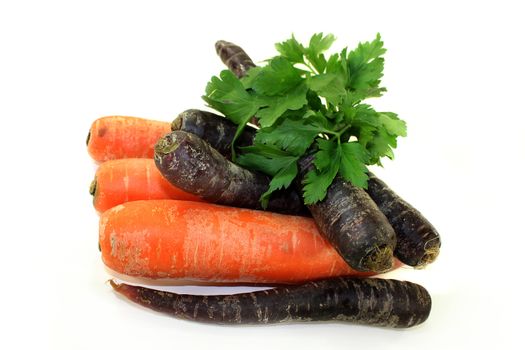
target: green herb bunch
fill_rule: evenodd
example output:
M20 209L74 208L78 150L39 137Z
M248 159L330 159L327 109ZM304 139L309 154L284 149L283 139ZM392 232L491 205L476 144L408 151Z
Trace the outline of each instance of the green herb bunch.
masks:
M380 85L383 74L385 49L378 33L374 41L361 43L349 53L347 48L328 57L324 54L335 41L335 36L319 33L312 36L308 46L301 45L294 37L275 45L279 55L266 61L266 65L252 68L244 78L239 79L228 70L223 70L218 77L214 76L208 84L203 98L209 106L225 115L229 119L238 125L235 140L254 115L259 125L253 145L241 148L238 154L234 155L234 161L245 168L262 172L272 177L269 189L261 198L263 206L267 203L272 192L290 186L298 174L298 160L307 154L314 153L314 168L306 174L302 183L305 204L312 204L323 199L332 181L338 174L355 186L367 188L367 165L381 164L381 157L393 158L398 136L406 136L406 124L393 112L379 112L363 101L371 97L379 97L387 90Z

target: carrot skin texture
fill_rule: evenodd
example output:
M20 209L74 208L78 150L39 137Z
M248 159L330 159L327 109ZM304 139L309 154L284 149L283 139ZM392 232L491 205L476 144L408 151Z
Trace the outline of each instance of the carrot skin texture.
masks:
M126 158L122 159L110 160L100 164L96 172L94 183L92 186L93 204L95 208L98 212L102 212L115 206L129 201L155 199L173 199L195 201L203 201L198 197L179 189L168 182L161 174L155 166L153 159L143 158Z
M358 272L350 268L327 241L321 237L312 219L298 216L292 216L247 209L221 206L208 203L171 200L149 200L128 202L105 211L100 217L99 238L103 261L107 267L118 273L130 276L155 279L164 278L225 283L290 283L339 276L369 276L373 274Z
M302 285L283 287L262 291L229 295L218 295L210 296L179 294L154 290L149 288L111 282L114 290L134 302L151 309L183 319L200 322L224 324L263 324L316 321L331 321L348 322L367 325L397 328L408 328L422 323L428 318L431 308L431 297L425 288L417 284L405 281L381 279L336 278L308 282Z
M170 123L128 116L109 116L100 118L94 121L91 127L88 135L87 144L88 153L96 162L102 162L113 159L130 158L153 158L153 148L158 139L164 135L170 132Z
M397 258L407 265L415 267L423 267L432 262L437 258L441 244L440 235L434 227L421 213L400 197L393 191L382 181L370 172L367 192L378 205L380 209L386 216L396 232L397 242L394 254Z
M231 144L237 129L237 125L225 118L212 113L195 109L190 109L180 113L172 123L171 127L172 131L179 130L188 132L198 136L210 144L215 149L229 160L231 160ZM247 126L236 141L236 146L239 147L251 145L255 136L255 130Z
M245 208L262 209L259 199L269 186L270 180L266 175L249 171L229 161L205 141L193 134L182 131L175 131L160 139L155 147L155 164L166 179L175 186L185 191L196 195L208 202ZM301 199L296 192L285 190L275 194L269 202L267 210L272 211L291 214L298 214L303 213L305 209Z
M242 48L238 46L233 43L222 40L220 40L215 43L215 48L218 55L221 59L224 64L239 78L241 78L245 76L248 70L256 66L251 59Z
M370 271L381 272L391 269L393 261L393 252L396 242L395 232L385 216L365 191L343 180L340 176L336 176L332 183L328 188L326 196L323 200L307 206L321 233L332 244L347 263L353 268L359 271ZM312 168L313 156L306 156L299 160L299 181L302 181L307 171Z

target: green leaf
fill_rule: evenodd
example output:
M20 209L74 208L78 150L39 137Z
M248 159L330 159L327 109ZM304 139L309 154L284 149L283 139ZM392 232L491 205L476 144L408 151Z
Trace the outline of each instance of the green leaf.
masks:
M384 60L381 58L379 58L374 60L366 65L362 66L356 73L354 70L354 75L351 75L351 87L356 90L361 91L368 91L367 95L372 94L376 95L382 90L372 89L378 86L383 75Z
M303 119L307 119L308 123L318 128L320 133L326 133L330 131L333 131L333 126L330 122L326 117L323 111L319 111L307 110L302 117Z
M379 161L383 157L385 156L393 160L394 156L393 149L397 147L397 141L396 137L388 134L385 129L382 128L377 131L376 135L373 140L373 142L369 143L369 150L372 155L375 156L375 161Z
M325 112L326 108L322 102L319 96L314 91L310 90L308 90L307 95L308 106L309 106L311 110L317 111L321 111Z
M305 204L312 204L325 198L328 188L339 171L341 155L341 148L334 143L323 139L318 139L319 151L315 153L314 164L317 169L312 169L307 173L303 182L303 195Z
M274 124L272 127L262 128L257 132L255 140L256 143L260 143L274 145L295 155L302 155L310 146L317 135L324 130L319 127L320 126L308 123L308 120L302 119L283 119L282 122Z
M287 59L293 63L304 63L303 56L305 48L297 41L292 34L292 38L280 43L277 43L275 46L277 50L281 55L283 57Z
M314 203L325 198L327 190L335 177L339 176L357 186L364 187L367 183L367 165L380 164L383 157L393 158L398 137L406 135L406 124L393 112L378 112L362 101L368 98L381 96L386 90L380 83L383 76L385 50L380 36L369 42L362 42L352 51L345 48L339 53L332 54L326 53L335 40L334 35L314 34L307 45L300 44L294 36L275 46L280 55L267 60L265 66L252 68L245 77L239 80L230 72L224 71L208 83L204 99L210 106L223 114L238 125L234 140L239 136L253 115L257 117L260 127L257 131L253 146L240 148L240 156L233 153L235 162L250 169L264 173L272 177L269 189L261 198L265 206L274 190L289 186L297 175L297 160L311 150L315 151L312 169L305 176L303 182L303 195L306 203ZM298 68L307 67L308 72Z
M324 199L325 198L328 186L331 184L335 175L332 177L328 172L320 173L315 170L310 170L306 175L303 184L303 199L305 204L308 205L313 204Z
M321 55L313 56L309 56L309 60L312 64L314 68L315 68L317 72L321 73L325 71L326 64L326 60L323 54L319 54Z
M321 33L316 33L311 37L307 51L309 55L318 55L324 52L330 48L337 38L332 34L328 34L325 36Z
M331 55L326 65L326 73L330 73L339 75L344 82L345 88L348 81L348 70L346 58L347 56L347 50L345 47L340 54L335 54Z
M339 73L343 70L339 54L334 54L329 57L329 58L326 64L326 72L329 73Z
M231 143L231 149L232 161L236 162L235 161L237 157L236 146L236 141L240 136L244 130L246 126L246 125L250 120L253 117L250 115L248 115L239 123Z
M269 200L272 193L278 190L288 188L291 184L297 175L298 171L297 163L298 157L294 159L292 159L275 174L270 182L268 190L262 194L261 199L261 203L262 207L266 209Z
M363 124L356 128L356 132L358 140L358 142L362 145L367 149L368 149L367 145L374 139L376 131L377 131L377 126L367 125L368 124Z
M324 36L323 33L318 33L313 35L310 41L309 45L305 50L305 55L306 57L317 71L319 73L323 73L326 67L327 62L323 54L323 52L329 49L335 40L335 37L331 34Z
M393 149L397 148L397 136L406 136L406 123L398 118L396 114L391 112L383 112L379 113L374 111L376 118L368 117L370 121L375 120L374 123L365 121L365 118L360 119L358 140L360 144L366 148L370 155L370 158L367 164L377 164L381 165L380 158L385 157L385 156L393 160L394 156ZM367 111L373 111L370 107Z
M250 69L249 69L246 75L240 79L245 89L252 89L255 80L261 72L263 69L263 67L254 67Z
M318 170L322 170L329 167L331 163L338 160L337 152L338 154L337 144L332 141L327 140L323 139L318 139L317 142L318 150L315 156L313 163Z
M378 114L370 105L364 104L360 104L354 107L344 108L343 110L345 114L345 120L346 122L358 127L365 125L376 127L382 124L379 119Z
M259 120L261 127L270 127L288 110L300 110L307 102L306 96L307 88L305 84L300 84L300 85L289 91L284 96L272 96L264 97L265 104L267 107L260 109L256 114L256 116Z
M282 168L287 166L290 161L297 160L298 157L285 152L274 146L257 144L259 145L243 147L241 149L243 153L239 154L235 162L243 167L261 172L274 177Z
M212 77L211 81L207 84L206 91L206 95L202 97L208 104L211 107L224 114L230 120L237 124L241 124L250 116L254 115L263 103L254 96L246 91L238 78L228 70L225 70L220 73L220 77Z
M379 119L383 125L387 133L394 136L401 136L405 137L407 134L406 123L398 118L396 114L391 112L381 112L383 113L378 113Z
M272 193L277 190L289 187L292 182L298 174L297 162L300 156L293 156L285 152L274 146L259 144L241 148L243 153L238 156L236 163L246 168L259 171L273 177L270 182L268 190L261 196L261 204L265 209Z
M381 165L380 160L383 157L387 157L393 159L394 155L392 149L397 147L397 141L396 137L389 134L383 126L377 128L364 126L360 130L359 143L365 147L370 156L369 164L377 164Z
M367 172L367 168L365 165L368 160L368 156L364 147L357 142L351 142L347 143L340 144L341 150L341 163L339 172L345 180L350 182L357 187L366 188L368 179Z
M384 43L381 40L380 34L378 33L373 41L369 42L359 43L357 48L349 53L348 58L349 67L354 70L355 70L367 64L383 55L387 51L383 46Z
M339 74L331 73L324 73L326 74L321 74L310 77L307 81L308 87L322 97L326 98L327 102L332 105L336 105L340 104L343 98L346 94L345 84L345 80L343 76Z
M302 71L296 68L286 59L282 57L276 57L269 62L269 64L260 70L250 86L259 94L270 96L282 94L298 85L303 80L302 75Z
M385 89L379 88L380 80L383 76L384 60L381 56L387 51L384 48L379 33L372 42L360 43L357 48L348 54L348 62L349 82L348 86L356 96L353 98L356 100L361 100L367 97L379 97Z

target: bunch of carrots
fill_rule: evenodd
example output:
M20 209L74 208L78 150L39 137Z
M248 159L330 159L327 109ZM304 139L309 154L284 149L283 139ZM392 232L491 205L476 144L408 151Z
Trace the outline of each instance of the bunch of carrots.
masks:
M268 188L269 181L266 176L240 167L231 161L231 143L235 136L239 146L248 145L253 141L254 130L247 129L236 137L236 126L224 117L208 112L192 109L183 112L171 123L134 117L110 116L97 119L92 124L87 140L88 153L99 166L90 188L95 209L100 213L99 246L104 264L121 277L160 279L216 284L246 283L278 286L264 291L231 295L204 296L175 294L124 283L110 282L115 290L138 304L185 319L211 323L254 324L307 321L343 321L389 327L410 327L424 322L430 313L431 301L429 293L421 286L410 282L368 277L406 265L421 268L434 261L441 245L438 232L418 211L388 188L386 184L371 174L367 191L342 204L349 213L321 206L317 209L329 214L330 222L320 222L311 207L305 207L294 190L282 191L272 198L266 211L260 207L259 198ZM238 76L255 65L241 47L221 40L216 46L217 52L225 64ZM357 254L364 231L377 229L378 222L387 226L395 240L394 258L372 242L366 254ZM372 204L377 210L370 218L359 211L361 203Z

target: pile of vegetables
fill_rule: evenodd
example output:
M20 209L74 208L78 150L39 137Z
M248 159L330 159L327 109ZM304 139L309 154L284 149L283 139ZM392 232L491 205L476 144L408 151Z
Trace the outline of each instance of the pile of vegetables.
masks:
M372 42L360 43L356 49L324 56L336 38L321 33L313 36L306 47L293 38L275 45L279 54L257 67L240 46L224 41L216 42L216 52L229 69L210 79L202 99L218 113L194 109L182 112L170 123L133 117L111 116L97 119L92 125L87 140L88 152L99 165L90 188L95 209L100 213L99 246L104 264L120 276L208 283L246 283L278 286L273 289L251 293L211 296L183 295L112 281L115 290L138 304L185 319L215 323L255 324L294 321L344 321L390 327L411 327L427 320L431 306L430 294L421 286L411 282L369 277L406 265L421 268L433 262L439 254L441 236L426 218L367 169L371 165L380 165L383 157L393 158L398 136L406 136L406 124L393 112L378 112L364 100L382 95L386 90L381 84L385 50L379 34Z

